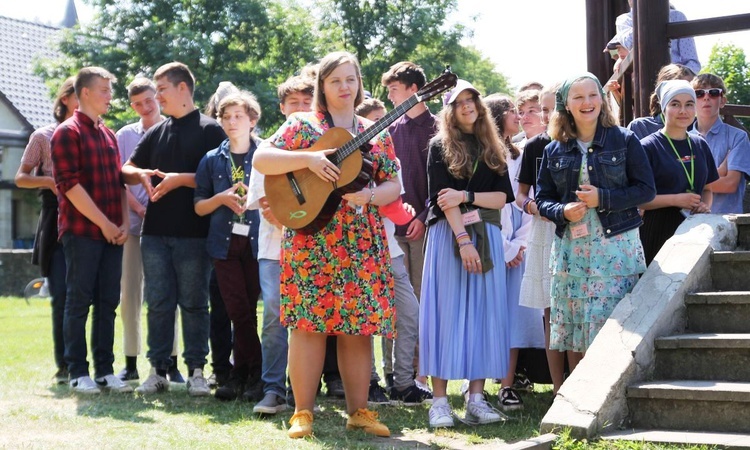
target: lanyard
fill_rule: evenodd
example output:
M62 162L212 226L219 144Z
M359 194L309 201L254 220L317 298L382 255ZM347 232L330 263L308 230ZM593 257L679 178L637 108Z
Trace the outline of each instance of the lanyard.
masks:
M231 166L231 184L233 185L238 182L244 182L244 167L235 165L233 154L230 152L229 158ZM235 222L240 223L244 223L244 214L235 214ZM245 190L241 187L237 190L237 194L241 196L245 196ZM245 154L243 154L243 161L245 157Z
M690 192L695 192L694 181L694 168L694 156L690 138L687 135L687 140L690 151L690 159L691 169L689 174L684 162L681 156L675 147L670 137L665 133L662 134L666 137L678 160L684 169L687 180L690 186Z

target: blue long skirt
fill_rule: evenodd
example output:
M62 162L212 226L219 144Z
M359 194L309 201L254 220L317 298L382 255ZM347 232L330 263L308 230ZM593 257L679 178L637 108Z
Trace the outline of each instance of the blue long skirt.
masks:
M510 333L506 292L505 268L501 230L499 226L485 224L486 234L489 240L494 268L483 274L470 274L463 268L461 260L454 250L454 235L447 221L443 219L429 227L426 248L420 302L419 357L419 374L446 379L468 379L501 378L505 376L508 368Z

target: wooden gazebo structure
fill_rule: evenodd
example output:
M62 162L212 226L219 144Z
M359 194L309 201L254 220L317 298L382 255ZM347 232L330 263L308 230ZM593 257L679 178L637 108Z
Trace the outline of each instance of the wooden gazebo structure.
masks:
M669 23L669 0L633 0L634 45L632 70L633 82L629 82L630 76L624 77L621 113L623 123L627 123L635 117L649 116L649 101L659 69L670 62L669 41L676 38L722 33L750 29L750 13L673 23ZM615 20L618 15L629 11L628 0L586 0L587 46L587 60L588 70L604 82L612 76L612 62L606 53L601 53L604 46L615 33ZM732 117L728 122L732 122L733 116L750 117L750 105L726 105L722 111L723 115Z

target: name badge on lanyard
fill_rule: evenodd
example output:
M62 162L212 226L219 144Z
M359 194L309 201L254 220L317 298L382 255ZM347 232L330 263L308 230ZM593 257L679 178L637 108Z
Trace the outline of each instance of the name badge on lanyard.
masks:
M237 223L233 223L232 228L232 234L240 235L241 236L245 237L249 236L250 228L251 227L247 224Z

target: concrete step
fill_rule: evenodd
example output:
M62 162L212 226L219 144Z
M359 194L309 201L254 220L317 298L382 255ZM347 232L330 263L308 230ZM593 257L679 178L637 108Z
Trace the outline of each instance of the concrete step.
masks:
M713 289L720 291L746 291L750 290L750 279L747 275L750 271L750 251L719 251L712 254L711 272L713 283Z
M738 235L737 242L737 250L750 250L750 215L746 214L741 215L737 215L735 218L735 223L737 226Z
M635 384L629 387L627 391L630 414L631 426L635 428L681 430L740 433L750 433L750 382L728 382L693 380L681 380L679 381L654 381Z
M707 292L688 294L685 298L688 320L688 329L692 332L715 333L750 333L750 291L724 291L720 292Z
M700 334L687 334L658 338L655 342L656 353L654 378L668 380L707 380L740 381L750 382L750 334L730 334L702 333Z
M654 443L684 445L703 445L719 449L746 450L750 450L750 434L705 432L677 431L656 429L652 430L638 429L622 430L609 433L601 436L601 439L611 441L620 440L633 441L643 443Z

